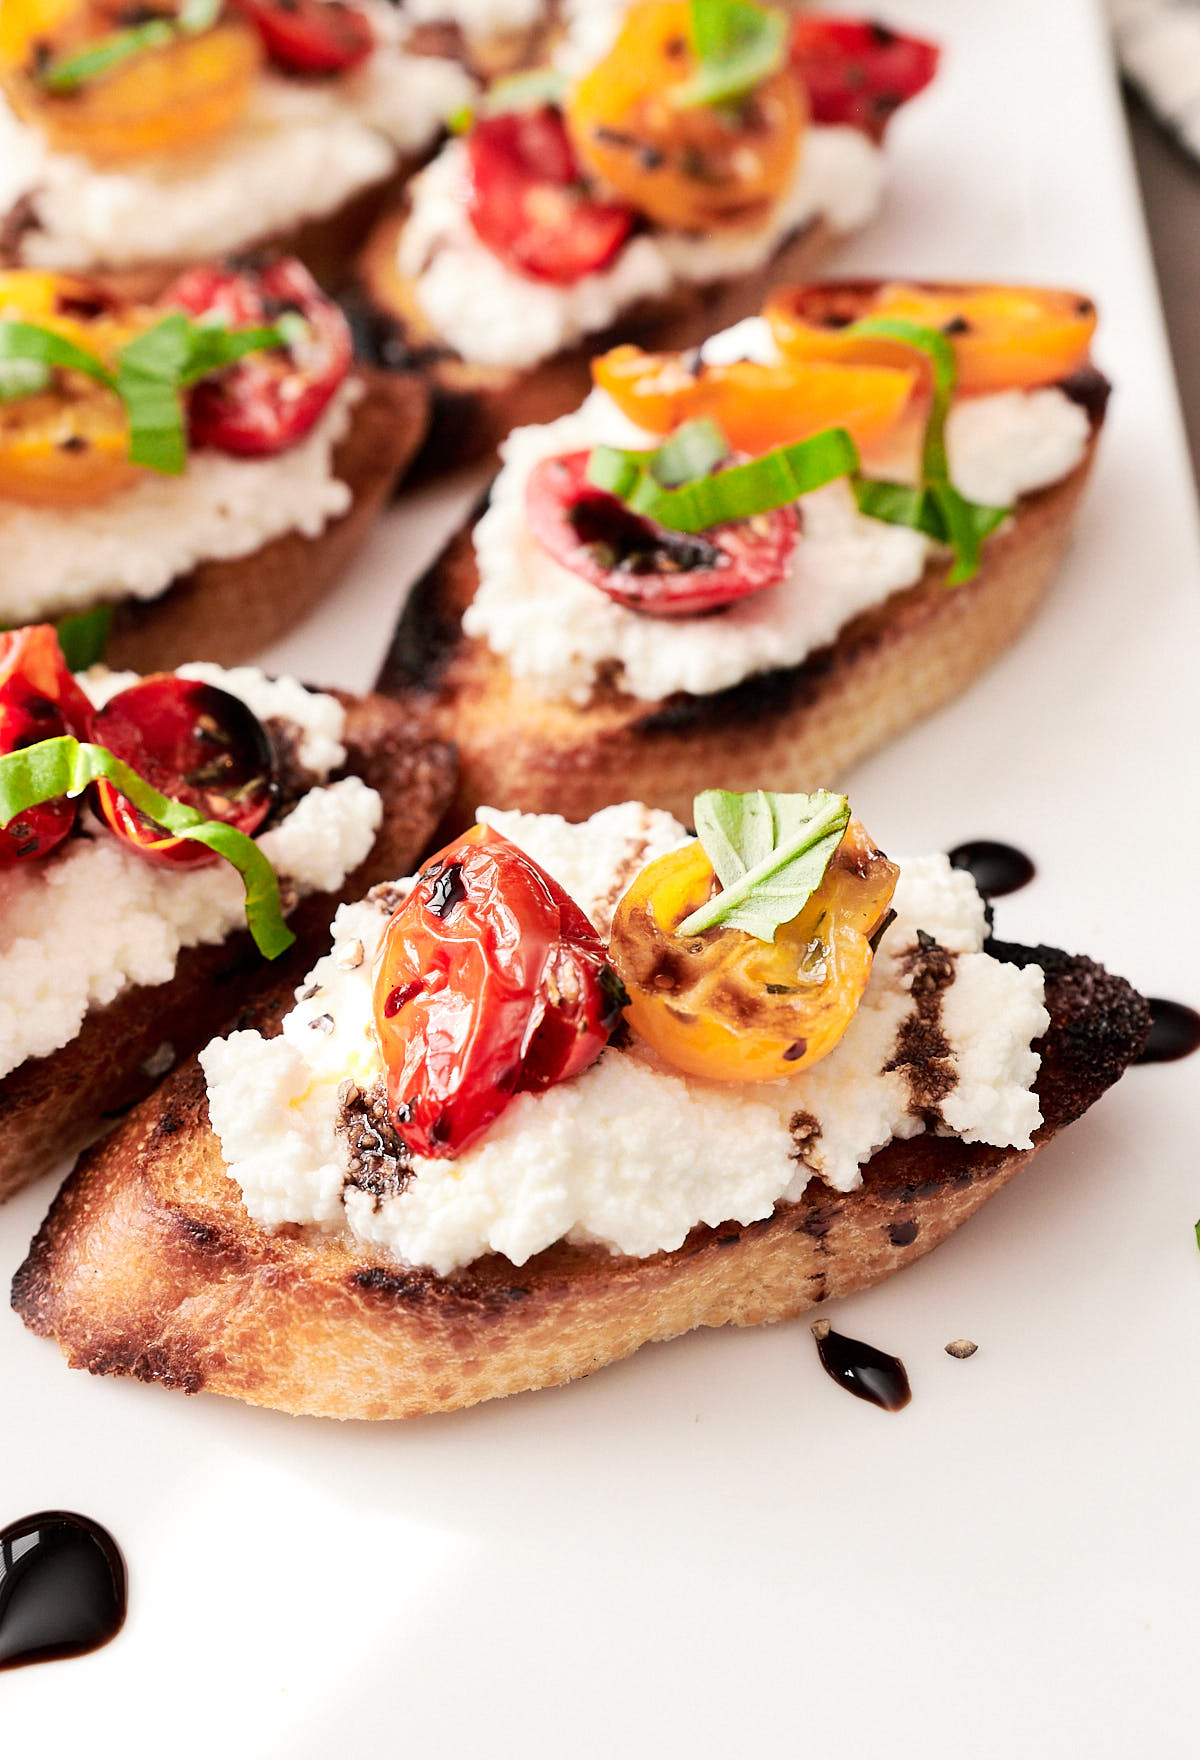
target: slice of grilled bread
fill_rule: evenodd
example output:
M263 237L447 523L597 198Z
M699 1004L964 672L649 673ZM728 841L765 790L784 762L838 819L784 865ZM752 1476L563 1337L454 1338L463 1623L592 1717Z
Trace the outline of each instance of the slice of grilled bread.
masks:
M231 666L252 658L302 619L333 585L363 540L421 443L429 417L429 397L418 378L360 367L367 391L352 413L350 429L334 451L334 473L352 490L351 506L312 539L291 530L246 556L201 563L152 601L125 600L117 603L106 659L111 666L146 671L169 669L188 661L203 660Z
M273 1234L248 1218L209 1125L204 1077L193 1059L82 1161L59 1195L14 1281L13 1304L32 1331L56 1339L72 1365L194 1391L205 1389L291 1412L346 1418L404 1417L462 1407L481 1400L570 1380L694 1327L755 1324L795 1316L817 1303L871 1285L935 1247L1033 1155L929 1135L893 1143L869 1161L861 1189L841 1196L814 1179L803 1199L750 1226L697 1227L678 1250L639 1260L560 1243L520 1267L493 1254L448 1277L405 1267L350 1239L287 1228ZM1043 965L1052 1024L1041 1045L1039 1146L1092 1105L1141 1050L1149 1024L1148 1005L1128 984L1087 960L1050 949L991 944L999 958ZM292 996L277 991L242 1023L275 1032Z
M946 562L931 561L919 582L850 620L832 643L796 665L762 673L712 695L679 694L653 703L634 698L613 685L600 688L586 705L544 698L514 678L505 660L461 630L462 616L478 585L471 527L457 534L412 591L378 681L380 691L429 705L440 731L456 743L460 768L453 823L469 823L479 803L499 800L527 812L554 812L576 821L615 801L637 798L690 822L696 775L717 788L803 790L815 776L828 783L858 759L956 696L1015 638L1032 616L1058 568L1089 472L1102 419L1104 382L1096 374L1078 393L1094 396L1093 436L1084 460L1065 480L1021 500L1013 520L985 544L981 569L972 581L948 590Z
M768 262L749 275L710 284L682 284L661 299L643 301L625 311L614 327L529 369L506 369L472 364L438 341L420 309L413 284L398 273L397 243L407 215L404 209L379 225L362 257L361 280L374 320L375 346L384 364L424 374L433 394L433 415L428 440L413 468L413 480L489 456L514 427L547 422L576 408L589 391L591 358L618 343L634 342L650 350L673 351L695 347L714 333L760 311L771 288L781 282L809 280L832 248L838 234L824 218L814 221L789 238Z
M264 965L247 931L216 945L183 949L172 980L158 986L132 986L109 1006L90 1011L78 1035L56 1052L24 1062L0 1080L0 1200L77 1149L103 1125L151 1090L169 1052L182 1059L207 1041L234 1014ZM381 794L385 806L382 826L368 860L346 880L338 895L312 894L303 899L289 919L298 942L281 963L286 982L299 983L321 947L337 904L360 896L372 884L413 870L451 796L454 760L448 747L430 738L426 724L413 712L375 696L355 698L336 692L347 708L345 774L358 774Z

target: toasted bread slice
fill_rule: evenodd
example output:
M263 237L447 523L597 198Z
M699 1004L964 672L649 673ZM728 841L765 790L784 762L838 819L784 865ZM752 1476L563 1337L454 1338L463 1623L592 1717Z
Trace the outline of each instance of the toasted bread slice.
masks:
M893 1143L869 1161L861 1189L841 1196L814 1179L802 1200L753 1225L695 1229L679 1249L640 1260L560 1243L520 1267L493 1254L448 1277L399 1265L347 1238L265 1229L248 1218L208 1123L205 1079L194 1059L83 1160L58 1197L13 1285L13 1304L32 1331L57 1340L71 1364L98 1373L125 1374L189 1391L205 1389L291 1412L347 1418L403 1417L458 1408L484 1399L567 1381L697 1326L748 1325L795 1316L815 1304L873 1284L935 1247L1036 1152L996 1149L928 1135ZM1150 1022L1147 1004L1130 986L1088 960L1047 949L992 944L990 951L1018 964L1036 960L1046 971L1051 1028L1041 1044L1039 1146L1093 1104L1141 1049ZM278 993L245 1020L267 1032L276 1031L291 995Z
M591 388L591 358L620 342L668 352L697 346L709 336L760 310L770 289L779 282L810 280L838 237L829 222L820 218L798 231L766 264L751 274L712 284L681 284L662 300L641 302L625 312L613 328L530 369L512 370L469 363L436 339L418 305L412 283L398 274L397 243L407 214L404 209L379 225L363 254L360 278L375 319L376 345L385 364L425 375L433 394L433 417L427 442L413 468L414 480L488 457L514 427L548 422L576 408Z
M81 1146L106 1120L116 1116L152 1089L165 1047L181 1058L205 1043L234 1014L264 964L246 931L215 945L183 949L172 980L158 986L133 986L107 1007L90 1012L77 1036L56 1052L24 1062L0 1081L0 1200ZM298 941L281 964L288 983L300 982L322 943L336 907L381 880L412 871L439 820L452 791L453 757L447 746L429 738L425 724L414 713L372 695L358 699L336 692L347 708L345 774L358 774L381 794L385 806L382 827L367 861L347 878L338 895L309 894L288 919Z
M154 600L118 602L106 658L111 666L146 671L168 669L188 661L205 660L228 666L250 659L300 621L331 587L363 540L422 441L428 421L429 395L418 378L360 367L367 389L352 415L351 426L334 453L334 471L353 493L350 507L312 539L292 530L244 557L203 562Z
M696 775L723 789L803 790L814 776L830 782L856 760L952 699L1006 647L1029 621L1057 571L1092 463L1102 413L1098 404L1087 455L1071 476L1021 501L1014 519L985 545L981 569L970 583L946 589L947 563L931 561L920 582L850 620L832 643L793 666L755 675L711 696L684 694L649 703L608 686L584 706L541 697L520 682L482 639L464 636L461 618L478 585L471 527L457 534L410 595L377 685L383 692L429 705L441 732L457 744L460 768L453 823L469 823L479 803L498 800L526 812L554 812L576 821L617 800L637 798L690 822Z

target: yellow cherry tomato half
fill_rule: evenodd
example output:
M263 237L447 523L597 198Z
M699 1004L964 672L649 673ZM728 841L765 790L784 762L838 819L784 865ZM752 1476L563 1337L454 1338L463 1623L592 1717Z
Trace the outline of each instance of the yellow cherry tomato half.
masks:
M1098 316L1093 301L1073 291L1014 286L843 283L777 289L764 311L780 351L791 361L895 365L913 361L913 351L901 343L846 334L847 326L861 318L897 318L942 331L952 343L958 368L957 391L967 394L1054 384L1085 365Z
M830 1053L848 1028L867 984L873 957L871 939L885 921L899 871L874 845L861 824L853 818L820 886L794 921L781 926L770 944L733 928L718 927L687 938L678 934L678 925L712 896L716 877L699 841L654 861L640 874L617 908L608 954L631 996L625 1016L634 1032L671 1065L691 1075L719 1081L763 1081L788 1077Z
M891 431L903 415L920 378L916 368L785 362L776 364L742 361L721 365L698 362L694 354L647 354L632 345L621 345L593 362L593 379L634 422L656 434L669 434L684 422L704 416L715 419L736 451L755 455L835 426L845 427L859 446L864 448Z
M51 384L43 391L0 403L0 498L37 506L74 507L96 503L139 480L141 469L129 462L127 421L124 407L117 395L79 372L55 370ZM153 321L155 313L119 300L102 285L84 277L36 271L0 272L0 317L19 320L51 329L111 366L119 347Z
M565 102L565 118L579 160L584 169L658 225L692 231L760 222L791 181L806 120L806 101L799 80L786 68L766 79L737 105L679 105L673 96L698 70L689 35L690 10L687 0L634 0L611 53L573 87Z
M152 155L182 153L226 132L242 114L264 58L257 32L245 20L229 19L207 31L140 52L67 92L57 94L40 84L36 65L28 58L3 81L20 119L39 130L53 151L78 153L98 165L120 164ZM77 8L58 32L38 38L39 56L56 60L111 35L116 28L103 4Z

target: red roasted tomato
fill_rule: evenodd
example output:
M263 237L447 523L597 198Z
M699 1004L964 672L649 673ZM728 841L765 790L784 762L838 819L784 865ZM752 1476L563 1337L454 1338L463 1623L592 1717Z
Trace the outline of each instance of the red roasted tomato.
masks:
M63 659L53 626L38 625L0 633L0 754L7 754L67 733L83 736L91 709ZM0 868L45 856L68 835L76 819L77 801L62 798L28 809L0 832Z
M308 334L294 346L256 353L193 387L189 397L190 442L240 456L271 456L296 444L311 430L348 374L353 354L350 330L340 309L322 293L304 265L288 257L259 270L201 266L184 273L167 292L163 304L180 307L196 316L211 314L238 328L275 322L285 313L295 313L307 321Z
M469 171L468 214L477 235L506 266L526 277L566 285L606 266L631 231L633 212L620 204L596 201L588 195L560 113L547 106L528 112L511 112L478 121L465 139Z
M376 44L373 28L366 13L342 0L236 0L237 9L256 27L269 58L285 72L301 75L336 75L353 69L368 57Z
M240 699L209 684L164 673L149 675L113 697L102 709L91 712L90 737L129 765L158 792L190 806L207 817L251 834L262 824L274 800L274 764L270 745L263 726ZM150 860L176 867L197 867L220 859L215 852L193 841L172 836L136 809L105 780L96 785L99 809L114 834Z
M681 617L715 611L776 584L783 578L799 534L799 516L792 506L695 534L672 531L626 507L620 500L587 482L587 451L540 462L530 474L526 491L526 512L531 532L554 559L631 610L657 617Z
M388 1101L398 1133L411 1150L425 1156L453 1157L474 1142L520 1092L541 1090L581 1072L599 1056L619 1020L625 996L591 923L560 887L525 853L489 827L477 826L433 858L389 923L382 946L373 993L375 1026L387 1070Z
M934 43L895 32L881 24L855 20L845 20L804 12L794 20L790 59L808 92L812 118L819 124L851 124L879 141L893 112L930 84L937 70L940 51Z

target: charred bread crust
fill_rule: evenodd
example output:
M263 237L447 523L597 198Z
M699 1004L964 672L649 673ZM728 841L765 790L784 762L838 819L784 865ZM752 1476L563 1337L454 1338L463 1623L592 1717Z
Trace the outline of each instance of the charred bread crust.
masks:
M1139 1053L1150 1025L1147 1003L1126 983L1084 957L994 943L999 957L1044 965L1052 1024L1043 1042L1038 1088L1044 1120L1030 1152L997 1149L929 1135L894 1142L868 1162L861 1189L843 1196L814 1180L802 1199L756 1224L696 1228L678 1250L639 1260L560 1243L520 1267L493 1254L448 1277L402 1266L347 1238L287 1229L272 1234L248 1218L209 1127L204 1076L193 1059L81 1162L55 1202L13 1284L13 1305L33 1332L56 1339L71 1365L194 1391L204 1389L290 1412L345 1418L396 1418L454 1409L489 1398L568 1381L696 1326L749 1325L782 1319L879 1281L936 1246L1032 1157L1037 1148L1090 1107ZM291 999L276 992L245 1021L274 1032Z
M417 378L359 367L367 392L352 412L349 430L334 452L334 470L353 493L349 509L314 538L288 531L247 556L202 563L150 601L121 601L116 605L107 654L109 665L143 671L160 670L198 659L230 666L251 658L304 618L334 584L365 537L420 444L428 421L428 395Z
M828 221L819 218L791 236L762 268L746 276L718 283L681 285L660 300L641 302L627 310L612 328L527 370L483 367L465 360L433 337L419 310L412 285L399 277L394 266L398 238L406 217L404 209L383 222L370 239L361 262L361 285L376 319L377 346L382 364L423 374L432 388L433 416L429 436L412 472L413 481L490 456L513 427L549 422L577 407L591 388L590 365L594 356L621 342L634 342L650 350L673 351L697 346L710 335L760 311L770 289L781 281L809 279L831 250L837 236Z
M164 985L131 987L109 1006L89 1013L77 1038L51 1055L26 1061L0 1080L0 1200L74 1151L100 1127L149 1092L156 1079L142 1067L166 1044L183 1058L230 1020L264 965L247 931L218 944L182 950L174 977ZM340 774L357 774L380 792L384 802L384 821L367 862L349 876L337 895L310 894L288 919L298 939L282 967L281 985L298 983L321 947L337 904L360 896L371 885L411 871L430 839L453 788L453 757L448 747L429 738L428 729L417 713L374 696L356 698L333 691L347 707L346 762Z
M956 696L1023 630L1056 574L1091 467L1102 419L1104 381L1093 373L1070 387L1093 416L1088 454L1070 477L1021 501L1015 519L986 543L981 570L969 584L946 589L947 564L931 563L918 583L851 619L833 642L794 666L753 675L734 687L706 696L681 693L651 704L609 687L584 706L540 697L522 685L482 639L464 636L460 620L478 585L471 526L458 534L412 590L376 687L385 693L428 704L440 730L457 745L460 767L453 823L468 822L481 802L580 820L617 800L640 799L690 821L696 777L724 789L802 789L833 780L852 763Z

